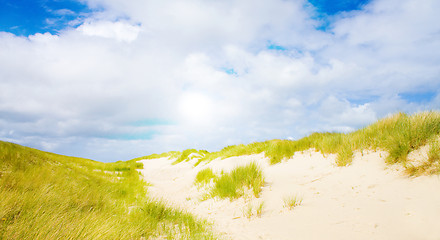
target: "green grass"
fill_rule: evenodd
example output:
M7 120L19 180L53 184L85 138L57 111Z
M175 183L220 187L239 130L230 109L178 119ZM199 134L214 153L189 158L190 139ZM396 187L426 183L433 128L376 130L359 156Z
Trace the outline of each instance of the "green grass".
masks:
M213 180L215 181L217 177L214 173L211 168L208 168L201 170L197 173L194 183L197 185L205 185L209 183Z
M263 152L266 148L267 144L267 142L256 142L258 143L253 143L246 145L243 144L228 146L219 151L210 153L206 152L203 158L199 159L197 163L195 164L196 166L202 162L205 161L210 161L219 158L223 159L226 158L237 156L256 154Z
M284 205L282 205L290 210L292 210L297 206L301 205L303 200L302 197L295 195L291 195L293 196L287 196L283 198Z
M412 115L400 113L381 120L376 123L371 125L352 134L352 141L357 149L372 148L379 148L390 152L386 162L391 164L398 163L402 163L404 166L407 161L407 155L412 151L428 143L429 139L440 134L440 112L424 112Z
M253 205L252 202L247 203L243 208L242 211L244 216L250 220L253 216L260 217L261 217L265 206L264 201L260 201L262 202L257 203L257 205Z
M228 146L217 152L191 149L180 152L171 152L146 156L124 162L102 163L86 159L63 156L40 151L14 144L0 141L0 239L126 239L155 238L166 235L169 239L183 238L196 239L209 239L214 237L208 230L208 224L184 212L169 208L161 202L149 199L146 194L146 183L142 181L136 169L143 167L137 160L164 157L175 159L175 163L189 160L190 153L196 153L202 156L198 163L219 158L264 153L272 165L291 158L297 152L313 148L324 154L337 154L336 165L346 166L351 164L354 151L373 150L385 150L390 154L386 160L387 164L402 164L409 175L440 174L440 144L438 138L440 134L440 112L423 112L411 115L399 113L380 120L366 127L350 133L314 133L297 141L281 140L273 140L242 145ZM242 196L249 188L254 196L258 196L264 183L264 179L261 169L254 163L247 165L217 176L209 169L199 175L195 182L205 182L213 180L214 184L210 192L212 197L235 199ZM408 153L429 144L428 158L420 165L414 166L407 159ZM288 202L301 202L298 200L284 200Z
M149 199L146 194L146 183L142 181L137 169L143 166L133 160L125 162L107 163L101 163L86 159L63 156L40 151L14 144L0 141L0 239L145 239L166 236L170 239L177 239L179 235L184 239L212 239L208 224L183 211L172 209L160 202Z
M262 216L265 205L264 201L263 201L259 203L258 204L256 208L256 213L257 217L261 217Z
M401 164L407 168L411 167L407 161L407 157L410 152L426 144L434 137L440 135L440 112L433 112L431 111L408 115L404 113L395 114L380 120L366 127L350 133L313 133L301 139L295 141L285 140L273 140L253 143L246 145L241 144L233 146L228 146L217 152L206 153L204 157L200 159L196 165L204 161L210 161L217 158L226 158L236 156L264 153L266 157L268 157L271 164L277 164L292 157L295 153L313 148L323 154L336 154L336 166L347 166L351 164L354 151L373 150L384 150L390 153L386 161L389 164ZM433 174L439 172L434 169L423 172ZM427 165L435 165L438 161L428 161Z
M429 144L428 157L428 158L419 165L416 166L412 165L407 166L406 171L409 175L415 176L427 174L427 175L436 174L440 174L440 145L439 140L437 137L436 139L432 139Z
M217 196L223 199L228 198L232 200L240 197L245 195L245 190L248 189L252 190L253 195L257 198L261 190L261 188L264 184L264 177L261 169L257 164L252 162L248 165L237 167L228 173L224 173L219 177L215 181L213 188L211 189L210 196L213 197Z
M407 161L407 157L410 152L420 147L429 143L430 139L440 135L440 112L429 111L408 115L404 113L398 113L382 119L366 127L350 133L313 133L301 139L295 141L285 140L272 140L247 144L228 146L219 151L210 153L206 151L202 151L202 156L195 165L213 160L218 158L222 159L230 157L263 153L268 157L271 164L277 164L292 157L295 153L310 149L314 149L324 154L337 154L335 164L338 166L347 166L351 164L353 159L354 151L373 150L382 150L386 151L390 154L385 161L389 164L401 164L410 172L416 174L438 174L437 167L438 161L434 160L427 161L426 165L422 168L429 170L420 169L415 171L412 165ZM184 153L178 153L176 162L187 161L190 153L199 151L191 149Z
M192 160L190 158L190 155L194 153L195 154L200 155L202 157L209 153L209 152L205 150L187 149L182 152L173 163L174 164L180 163L180 162Z
M171 158L171 159L176 158L181 155L181 152L177 151L169 151L171 152L167 152L159 154L154 153L154 154L149 155L136 158L135 158L129 161L136 161L143 160L154 159L166 157Z

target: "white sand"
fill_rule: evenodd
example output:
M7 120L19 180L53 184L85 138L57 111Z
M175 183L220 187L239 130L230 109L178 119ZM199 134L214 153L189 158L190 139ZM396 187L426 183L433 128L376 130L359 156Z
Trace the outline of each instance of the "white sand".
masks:
M142 172L146 180L153 185L149 189L149 194L166 200L170 205L185 209L214 223L214 230L226 239L382 239L440 239L440 178L436 176L409 178L396 168L387 168L384 162L387 153L381 152L356 153L353 163L350 167L338 167L334 165L335 155L325 156L310 149L302 153L298 153L288 161L270 166L264 154L236 157L213 161L205 165L193 167L194 161L170 165L173 161L166 158L143 160L144 168ZM193 182L197 172L204 168L209 167L217 171L228 171L237 166L246 164L252 161L256 162L262 167L267 183L259 198L247 197L232 201L215 199L199 200L203 195L203 190L194 186ZM292 210L283 207L283 197L297 195L303 198L303 203ZM244 214L250 203L255 208L260 202L264 202L263 214L259 217L255 215L248 219Z

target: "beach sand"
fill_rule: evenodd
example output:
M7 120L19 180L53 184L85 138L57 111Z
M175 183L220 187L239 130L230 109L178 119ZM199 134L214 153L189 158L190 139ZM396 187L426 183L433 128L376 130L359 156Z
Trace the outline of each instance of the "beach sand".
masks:
M218 159L193 167L197 159L172 165L173 159L163 158L141 161L144 165L142 173L146 181L153 185L148 188L148 193L153 197L163 199L171 206L181 208L213 223L213 230L224 239L346 239L397 239L401 240L430 239L440 239L440 179L438 175L431 176L407 177L399 167L385 165L386 152L372 151L356 152L352 165L345 167L335 166L336 155L324 155L311 149L303 152L298 152L291 158L276 165L269 165L269 160L262 154L227 158L222 160ZM233 201L216 199L202 200L207 189L195 187L193 183L197 172L208 167L217 172L226 171L254 161L262 168L266 182L259 197L246 196ZM283 199L290 196L302 197L302 204L290 210L284 206ZM262 215L257 215L256 210L263 203ZM416 153L414 158L423 157L423 153ZM248 217L251 209L252 217Z

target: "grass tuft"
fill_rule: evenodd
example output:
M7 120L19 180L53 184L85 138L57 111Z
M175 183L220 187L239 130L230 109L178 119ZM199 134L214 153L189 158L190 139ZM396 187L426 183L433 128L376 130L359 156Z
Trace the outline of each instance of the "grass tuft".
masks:
M197 185L205 185L209 183L213 180L214 180L214 182L217 177L214 173L211 168L206 168L204 169L199 171L196 176L194 183Z
M410 165L406 167L406 171L409 175L414 176L418 176L426 174L428 175L435 174L440 174L440 144L439 139L434 139L436 140L431 140L430 144L429 142L428 158L419 165L415 166L414 165Z
M287 196L283 198L284 205L282 205L290 210L292 210L297 206L301 205L303 200L302 197L295 195L291 195L293 196Z
M244 216L250 220L253 216L260 217L261 217L265 206L264 201L261 201L255 206L251 203L246 204L243 208L243 216Z
M353 152L352 147L349 142L346 143L340 146L338 151L336 161L336 165L341 167L350 165L352 162L353 156Z
M265 205L264 201L261 202L257 205L256 212L257 217L261 217L264 209Z
M214 197L217 196L221 198L228 198L232 200L240 197L245 195L246 188L247 189L251 190L254 196L257 197L261 191L261 189L264 184L264 177L261 168L257 164L253 162L247 165L238 167L234 169L229 173L223 173L219 178L215 178L214 185L210 192L210 197Z

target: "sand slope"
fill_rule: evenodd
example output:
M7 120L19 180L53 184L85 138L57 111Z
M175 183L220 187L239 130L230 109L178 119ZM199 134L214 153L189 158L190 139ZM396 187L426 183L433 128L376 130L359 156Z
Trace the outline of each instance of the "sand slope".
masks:
M194 162L184 162L171 166L172 160L165 159L142 160L144 167L142 173L147 181L153 185L148 189L151 195L164 199L171 205L185 209L214 223L215 230L225 239L400 239L440 239L440 178L435 176L411 178L404 176L399 169L387 167L384 162L385 152L372 152L356 153L352 166L340 168L334 165L335 155L325 156L317 152L310 150L295 155L287 161L274 165L269 165L263 154L228 158L193 167ZM200 201L204 191L194 186L193 182L197 172L204 168L209 167L217 171L227 171L252 161L258 163L262 168L267 182L259 198L245 197L234 201L214 199ZM283 206L283 197L297 195L303 198L302 204L290 211ZM246 210L251 206L255 208L264 201L264 209L260 218L255 214L249 220L246 216Z

